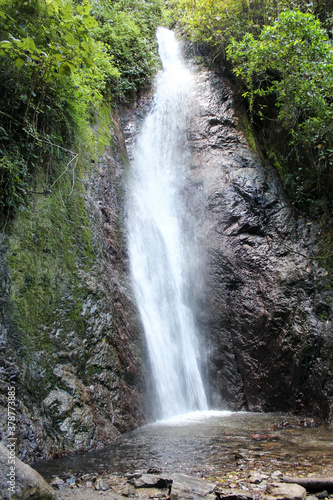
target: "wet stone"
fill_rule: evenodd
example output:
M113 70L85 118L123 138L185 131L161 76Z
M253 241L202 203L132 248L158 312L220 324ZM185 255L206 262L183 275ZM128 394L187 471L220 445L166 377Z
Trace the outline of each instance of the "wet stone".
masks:
M153 488L151 487L160 488L165 488L170 489L172 483L172 479L169 479L165 477L159 476L161 475L148 474L144 474L140 476L140 477L129 480L130 484L132 484L137 488Z

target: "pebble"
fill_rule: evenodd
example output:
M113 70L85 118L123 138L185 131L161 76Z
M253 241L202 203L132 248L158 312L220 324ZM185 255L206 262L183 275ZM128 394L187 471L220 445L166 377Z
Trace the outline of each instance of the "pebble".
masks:
M101 478L97 480L95 484L95 489L98 490L104 491L108 490L109 487L105 479Z

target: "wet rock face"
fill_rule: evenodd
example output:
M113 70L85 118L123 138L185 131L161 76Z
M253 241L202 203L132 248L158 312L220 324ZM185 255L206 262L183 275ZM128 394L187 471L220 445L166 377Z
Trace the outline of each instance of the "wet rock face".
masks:
M234 108L233 95L227 81L205 72L197 74L197 96L198 108L189 137L192 151L188 192L189 203L197 220L205 256L205 304L198 313L202 329L206 333L207 351L207 378L213 389L212 405L223 405L224 401L232 409L305 412L327 418L333 418L332 377L329 354L332 344L332 305L331 292L325 292L325 273L312 258L316 249L315 239L318 228L295 211L288 200L275 171L250 149L238 123Z
M54 269L54 286L47 291L59 290L59 297L52 312L52 321L38 325L36 346L27 348L27 357L14 322L10 302L11 276L6 252L15 237L15 227L10 238L0 240L0 285L7 304L0 316L0 439L8 445L7 398L8 386L15 386L16 454L26 461L31 461L49 456L57 457L67 453L103 446L118 439L121 434L145 423L145 413L143 401L144 387L142 372L142 355L144 348L129 284L125 237L122 226L123 208L123 189L122 170L126 153L123 137L115 115L112 143L80 180L84 187L73 192L73 200L83 208L86 234L89 234L89 253L83 253L76 239L70 249L70 257L64 249L50 248L58 259L59 266ZM69 276L63 272L62 262L71 257L75 263ZM36 294L36 303L41 299Z

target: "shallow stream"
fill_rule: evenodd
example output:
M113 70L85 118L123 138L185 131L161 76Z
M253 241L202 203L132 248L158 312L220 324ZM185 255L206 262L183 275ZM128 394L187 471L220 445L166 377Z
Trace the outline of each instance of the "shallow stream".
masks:
M332 429L327 426L313 426L311 421L279 413L261 414L255 413L211 411L207 412L197 412L147 425L122 436L115 444L103 449L35 463L33 467L49 481L53 476L67 477L78 474L106 472L115 476L133 472L137 470L147 471L150 467L165 472L179 472L213 478L225 477L231 474L237 479L238 474L243 476L248 472L258 470L269 473L276 471L289 475L314 475L333 476L333 440Z

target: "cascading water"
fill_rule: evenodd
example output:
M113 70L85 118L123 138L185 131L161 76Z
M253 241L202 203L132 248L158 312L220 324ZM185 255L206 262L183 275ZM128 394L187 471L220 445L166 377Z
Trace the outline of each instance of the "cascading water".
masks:
M129 251L136 298L145 331L159 402L160 414L162 418L191 411L208 409L199 366L199 350L195 324L191 306L191 287L189 257L192 251L184 217L184 205L181 194L185 176L185 166L188 156L186 144L186 132L192 104L192 75L185 66L180 54L179 45L172 32L164 28L158 28L157 35L163 70L158 78L153 107L144 122L134 150L132 166L132 176L129 183L130 197L128 215Z

